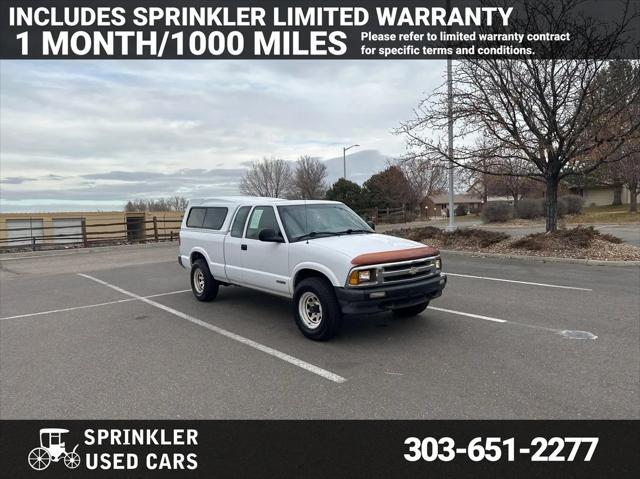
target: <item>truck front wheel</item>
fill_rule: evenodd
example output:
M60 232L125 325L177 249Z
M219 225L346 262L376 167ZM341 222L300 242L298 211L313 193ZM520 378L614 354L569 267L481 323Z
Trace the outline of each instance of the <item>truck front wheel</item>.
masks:
M294 314L297 326L306 337L313 340L322 341L328 340L337 334L342 324L342 314L332 286L326 281L320 278L312 277L301 281L296 287L294 297Z
M198 259L193 264L191 270L191 285L194 296L200 301L212 301L217 295L219 287L218 283L211 274L208 265L204 259Z
M419 304L403 308L400 308L393 310L394 315L401 317L411 317L416 316L423 312L428 306L429 302Z

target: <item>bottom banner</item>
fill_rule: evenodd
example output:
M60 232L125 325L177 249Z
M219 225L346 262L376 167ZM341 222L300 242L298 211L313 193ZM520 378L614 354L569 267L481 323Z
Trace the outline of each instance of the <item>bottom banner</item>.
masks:
M253 420L154 421L72 420L64 421L4 420L0 422L1 469L3 477L106 477L111 478L126 477L305 478L342 478L529 477L637 477L640 470L640 421L536 421L498 420L494 421L406 420L391 421L357 420L342 421L298 420L267 421Z

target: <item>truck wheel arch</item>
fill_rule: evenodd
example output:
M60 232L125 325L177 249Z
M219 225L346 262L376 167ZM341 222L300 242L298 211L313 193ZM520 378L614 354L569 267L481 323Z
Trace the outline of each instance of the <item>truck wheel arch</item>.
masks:
M332 280L329 272L322 271L318 268L310 267L302 267L295 272L293 283L292 285L294 290L299 283L303 280L308 278L315 277L320 278L326 281L333 286L337 286L337 280Z
M194 265L195 261L201 258L204 259L208 266L209 264L210 266L210 262L208 257L205 252L199 249L196 249L192 250L189 257L190 261L190 265Z

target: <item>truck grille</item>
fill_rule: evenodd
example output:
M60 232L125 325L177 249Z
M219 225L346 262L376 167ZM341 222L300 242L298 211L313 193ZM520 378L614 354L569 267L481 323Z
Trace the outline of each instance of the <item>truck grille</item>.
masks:
M398 264L386 265L381 268L379 278L383 284L411 281L428 278L437 275L437 271L435 267L435 263L431 258Z

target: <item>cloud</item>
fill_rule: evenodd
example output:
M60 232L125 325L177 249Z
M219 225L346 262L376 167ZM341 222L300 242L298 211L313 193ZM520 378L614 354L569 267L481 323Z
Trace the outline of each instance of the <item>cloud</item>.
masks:
M89 195L114 201L129 199L132 183L140 194L166 196L184 191L234 191L242 168L266 155L293 160L302 154L341 161L342 145L358 143L366 150L378 150L381 155L396 156L403 151L403 140L390 132L402 120L409 117L419 98L441 82L442 62L324 61L196 61L192 62L104 61L3 61L0 73L0 175L3 200L36 198L90 200Z
M35 178L21 177L6 177L4 178L0 178L0 184L22 184L26 182L33 181L35 181Z

